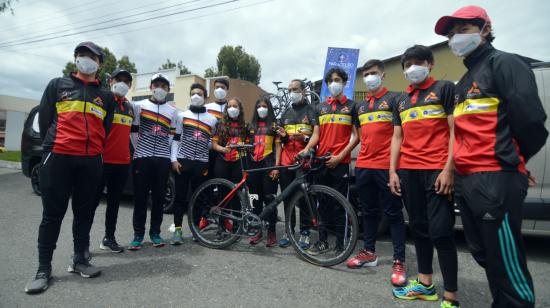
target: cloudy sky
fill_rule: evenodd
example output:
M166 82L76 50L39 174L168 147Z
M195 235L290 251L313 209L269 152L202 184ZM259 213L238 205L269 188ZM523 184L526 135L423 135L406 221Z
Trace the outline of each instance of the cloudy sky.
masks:
M360 48L359 64L370 58L388 58L399 54L414 43L430 45L444 40L433 32L436 20L464 5L473 4L472 1L322 0L149 0L140 1L120 0L71 1L67 0L20 0L13 4L14 16L5 11L0 18L0 94L39 99L49 79L59 76L66 62L72 60L74 46L82 41L91 40L102 46L107 46L119 58L126 54L135 63L139 72L152 72L168 58L176 62L180 59L193 72L202 75L206 67L215 66L217 53L222 45L241 45L258 59L262 67L261 86L268 91L275 91L271 81L278 80L287 81L295 77L316 80L322 76L327 47ZM547 15L550 10L550 1L540 0L505 1L478 1L474 3L486 8L493 21L493 27L496 38L494 45L499 49L550 62L550 20ZM137 23L132 22L168 14L174 15ZM131 24L97 31L88 31L124 23ZM22 43L56 36L64 37L32 43Z

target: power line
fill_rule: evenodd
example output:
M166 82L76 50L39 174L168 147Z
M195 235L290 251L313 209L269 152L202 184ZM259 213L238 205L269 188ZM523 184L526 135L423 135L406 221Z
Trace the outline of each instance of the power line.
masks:
M63 8L61 13L50 15L40 18L35 19L31 17L31 18L25 17L28 19L32 19L32 22L26 23L12 27L2 29L6 31L16 30L30 26L36 27L37 23L45 21L50 21L56 17L65 16L68 14L79 15L77 14L88 12L93 9L106 6L104 4L98 5L88 8L87 6L107 1L108 0L98 0L92 1L78 4L80 5L72 6L67 8Z
M179 19L158 25L148 26L130 30L108 34L103 34L99 36L88 38L88 39L92 40L100 38L116 36L145 30L145 31L168 25L197 19L211 16L238 10L263 4L274 1L276 0L265 0L258 2L249 4L228 9L221 11L205 14L183 19ZM0 54L1 53L9 52L14 53L22 51L34 50L46 48L55 47L63 45L73 45L78 43L81 41L72 41L70 42L65 42L40 46L36 47L21 49L12 50L6 49L0 50Z
M97 22L68 29L56 32L21 38L11 41L0 43L0 47L14 43L27 41L39 38L43 38L48 36L55 35L84 28L113 22L118 21L137 16L156 12L176 7L201 1L202 0L193 0L181 3L157 9L125 16L119 16L113 19L97 21ZM57 28L67 26L71 26L74 24L67 24L62 26L49 28L41 32ZM110 16L120 14L120 12L116 12L107 16ZM150 4L145 6L151 6Z
M109 29L128 25L133 24L140 23L151 20L172 16L205 9L219 6L231 3L241 1L239 0L230 0L214 4L186 10L157 16L129 22L126 22L114 25L85 30L80 31L75 33L66 34L48 38L45 38L28 41L0 46L0 49L5 49L3 48L34 43L51 40L59 38L74 36L80 34Z

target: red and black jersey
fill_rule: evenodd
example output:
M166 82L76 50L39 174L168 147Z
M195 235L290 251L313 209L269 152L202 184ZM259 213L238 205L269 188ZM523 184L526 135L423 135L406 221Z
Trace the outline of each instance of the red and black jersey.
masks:
M328 96L326 103L325 101L317 105L316 108L320 130L317 155L321 156L329 152L333 155L338 155L344 150L349 143L352 135L352 130L355 119L355 102L344 96L339 100ZM351 153L341 161L344 163L350 163L351 159Z
M273 158L274 153L276 144L280 144L280 140L276 132L277 127L276 123L271 123L273 124L267 127L266 122L262 121L258 121L256 129L251 128L249 132L250 140L255 145L253 154L252 159L257 162L264 160L266 158Z
M217 142L219 145L224 147L231 144L242 144L248 142L248 138L247 134L248 130L246 127L242 127L240 123L236 121L230 121L228 124L222 121L218 123L218 127L216 130L216 134L213 136L212 140ZM236 149L231 149L230 153L218 153L225 161L232 162L239 160L241 156L241 152ZM228 135L226 140L222 140L221 136L219 135L222 125L227 125Z
M545 127L546 114L539 98L534 73L519 56L496 50L491 44L487 43L477 49L463 61L468 70L456 86L457 95L454 113L455 121L455 141L453 149L455 166L459 174L493 171L515 171L526 172L525 163L545 145L548 133Z
M129 164L131 160L130 145L130 133L134 115L132 106L127 100L126 98L120 98L116 95L115 98L116 104L111 129L107 137L105 148L103 154L103 162L110 164Z
M357 117L356 127L361 131L360 151L357 157L356 166L360 168L381 169L389 169L390 163L390 155L391 141L394 129L392 120L393 116L393 110L396 103L396 99L400 94L388 91L387 88L383 88L377 93L373 95L367 94L364 101L357 102L355 108L355 113Z
M449 81L441 80L437 81L430 77L422 83L414 87L410 85L404 94L399 97L394 112L393 122L397 126L402 126L403 138L400 154L399 168L404 169L437 170L444 168L448 158L448 152L450 132L447 117L453 113L454 91L454 84Z
M298 104L292 104L290 108L286 109L279 121L279 125L284 128L286 135L285 137L281 139L282 144L281 165L286 166L294 164L296 155L307 146L306 145L313 132L315 126L319 125L317 116L314 107L306 103L300 103ZM291 136L298 133L303 134L306 138L303 140L294 140Z
M104 150L105 137L111 126L113 118L113 111L115 107L114 95L109 91L101 88L99 80L88 82L77 78L75 74L51 80L42 97L39 110L39 124L44 150L59 154L86 156L93 156L100 155Z

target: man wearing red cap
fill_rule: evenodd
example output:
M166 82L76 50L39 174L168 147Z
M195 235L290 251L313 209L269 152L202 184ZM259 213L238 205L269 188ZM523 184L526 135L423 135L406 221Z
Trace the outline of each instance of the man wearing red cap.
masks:
M476 6L466 6L451 15L440 18L435 27L435 33L449 37L449 45L454 54L464 58L464 63L468 70L456 86L455 107L454 113L455 123L454 161L457 174L455 182L456 202L460 208L465 235L473 257L486 271L493 299L493 307L534 307L535 298L532 280L527 267L524 247L521 235L522 209L528 186L529 174L525 165L545 144L548 133L544 125L546 115L539 98L534 75L529 67L519 56L497 50L490 44L493 40L491 21L485 10Z

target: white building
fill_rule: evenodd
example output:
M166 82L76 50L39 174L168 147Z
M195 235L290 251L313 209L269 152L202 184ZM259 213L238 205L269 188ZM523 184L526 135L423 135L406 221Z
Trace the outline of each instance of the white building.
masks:
M4 147L7 151L16 151L20 150L22 132L26 118L31 109L40 103L36 100L4 95L0 95L0 147Z

